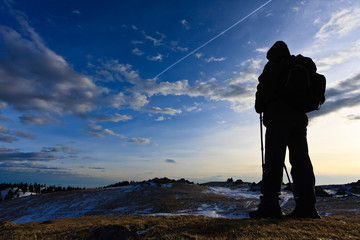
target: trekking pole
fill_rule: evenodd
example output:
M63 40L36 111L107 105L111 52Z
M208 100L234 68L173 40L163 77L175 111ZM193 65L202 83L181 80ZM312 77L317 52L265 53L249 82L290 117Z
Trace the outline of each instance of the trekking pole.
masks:
M284 167L288 180L291 188L292 194L293 192L294 199L296 199L295 196L294 188L290 178L289 174L287 170L287 168L284 162L283 168Z
M261 143L261 149L262 165L262 173L264 177L265 169L265 163L264 154L263 139L263 126L262 121L263 123L263 117L261 112L260 115L260 127Z

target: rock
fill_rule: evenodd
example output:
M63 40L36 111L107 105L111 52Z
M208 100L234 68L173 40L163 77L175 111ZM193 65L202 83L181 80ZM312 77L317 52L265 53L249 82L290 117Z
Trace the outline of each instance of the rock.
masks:
M122 239L126 239L133 238L137 237L137 233L135 231L131 231L125 227L120 225L106 225L108 226L103 226L95 228L90 230L91 235L89 239L93 239L93 238L101 240Z
M331 195L325 191L322 187L318 186L316 186L315 189L315 193L316 197L331 197Z
M355 194L360 194L360 186L354 186L350 188L350 191Z
M234 183L235 185L239 185L244 183L241 179L237 179Z
M255 182L250 185L250 191L255 192L257 192L261 190L261 180L260 182L256 184Z
M339 189L336 193L336 195L348 195L348 192L344 189Z

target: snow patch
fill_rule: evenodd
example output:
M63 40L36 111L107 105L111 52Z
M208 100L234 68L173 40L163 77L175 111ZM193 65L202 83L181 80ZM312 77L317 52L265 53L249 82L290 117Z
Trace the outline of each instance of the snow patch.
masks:
M260 194L261 193L255 192L249 191L249 190L244 188L232 189L224 187L209 187L207 191L213 193L217 194L221 194L226 195L232 197L244 199L248 199L259 198Z

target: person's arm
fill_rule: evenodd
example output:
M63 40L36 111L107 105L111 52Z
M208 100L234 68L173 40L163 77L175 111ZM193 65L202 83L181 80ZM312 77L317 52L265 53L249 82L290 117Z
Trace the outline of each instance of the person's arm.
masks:
M264 112L268 104L272 101L278 98L277 93L276 95L277 80L279 77L281 70L280 71L280 66L278 63L274 63L270 61L265 65L263 72L258 78L259 82L257 89L255 103L255 109L257 113L261 113Z

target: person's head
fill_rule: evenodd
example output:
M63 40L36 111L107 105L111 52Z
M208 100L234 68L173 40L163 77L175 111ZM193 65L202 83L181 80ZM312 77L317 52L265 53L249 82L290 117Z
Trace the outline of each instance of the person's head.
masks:
M273 61L279 62L282 58L286 57L290 57L291 55L289 50L288 47L285 42L281 41L277 41L269 50L267 53L267 56L266 56L268 60Z

